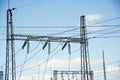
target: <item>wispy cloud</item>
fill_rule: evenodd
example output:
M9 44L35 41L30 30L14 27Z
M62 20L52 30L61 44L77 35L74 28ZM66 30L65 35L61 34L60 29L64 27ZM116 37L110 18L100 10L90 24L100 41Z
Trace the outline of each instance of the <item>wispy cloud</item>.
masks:
M100 24L95 24L95 22L103 18L103 15L97 14L90 14L92 15L87 15L86 18L86 24L88 28L88 31L97 31L101 29Z
M88 29L88 31L99 31L101 29L100 24L95 24L97 21L103 19L104 16L100 14L92 14L84 16L86 17L86 25ZM80 25L79 23L79 25L77 24L79 27Z
M16 78L17 80L21 79L19 80L32 80L32 76L21 76L20 79L17 75Z
M120 76L120 71L118 66L114 67L116 66L107 66L106 68L106 72L107 78L119 78L120 77L119 74ZM99 70L95 70L94 72L94 76L101 77L101 75L103 79L103 69L102 68Z
M52 66L52 69L65 69L66 68L67 70L69 62L68 59L53 59L49 61L48 64L47 70L49 70ZM25 65L25 68L28 68L36 65L37 66L32 68L33 69L38 69L38 68L37 64L38 65L42 63L44 64L40 65L40 70L44 70L46 63L47 62L43 63L45 61L35 61L33 62L32 62L28 64ZM78 56L77 58L71 59L71 67L81 66L80 65L80 59Z
M102 19L104 17L101 15L97 14L93 14L91 15L87 15L86 18L87 22L90 22Z
M50 73L50 69L54 70L57 69L58 70L59 69L64 70L68 69L68 59L63 58L61 59L53 59L49 61L46 74L45 76L45 80L46 80L50 79L51 75ZM97 75L99 77L100 75L100 79L103 78L103 71L102 64L102 60L98 59L93 59L95 60L91 60L91 65L96 65L97 67L97 65L101 66L99 70L94 70L94 73L95 79ZM119 68L120 69L119 67L110 66L106 66L106 71L108 76L114 76L112 77L117 76L117 78L120 74ZM21 80L38 80L38 79L39 78L39 80L40 80L42 79L43 75L44 74L39 74L39 77L38 76L38 74L33 74L30 76L23 76L22 75ZM71 67L75 67L79 67L80 69L80 57L75 57L77 58L72 58L71 61ZM39 64L43 62L44 61L35 61L33 62L29 63L31 64L26 64L25 68L28 68ZM41 65L39 69L41 73L44 71L46 63L45 63ZM38 70L38 67L33 67L35 68L31 69L32 70ZM78 68L76 70L78 69L79 70Z
M69 61L69 59L53 59L49 61L48 64L47 70L51 69L49 68L56 69L68 69ZM47 62L43 63L43 61L35 61L33 62L32 62L28 64L25 65L25 69L26 68L33 67L33 68L31 69L38 69L38 68L37 64L38 65L42 63L44 64L40 65L40 70L44 70L46 63ZM70 67L73 68L71 67L76 68L74 67L79 68L80 66L80 57L75 57L77 58L72 58L70 61ZM91 65L101 65L102 63L102 61L97 59L95 60L91 60ZM35 67L32 66L36 66L35 65L37 66Z

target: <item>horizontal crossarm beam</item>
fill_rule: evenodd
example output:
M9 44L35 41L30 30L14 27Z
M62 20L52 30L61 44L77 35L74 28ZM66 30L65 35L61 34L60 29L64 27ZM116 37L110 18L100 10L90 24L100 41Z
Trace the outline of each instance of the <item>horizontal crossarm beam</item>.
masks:
M25 35L17 34L12 35L14 36L14 39L12 40L23 40L36 41L44 41L57 42L67 42L76 43L80 43L80 38L64 37L52 36L45 36L31 35Z

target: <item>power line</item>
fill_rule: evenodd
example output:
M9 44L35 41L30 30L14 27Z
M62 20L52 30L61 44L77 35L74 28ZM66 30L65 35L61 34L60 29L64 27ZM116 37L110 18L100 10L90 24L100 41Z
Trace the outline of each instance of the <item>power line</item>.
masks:
M41 49L36 52L36 53L27 59L26 58L25 63L29 61L30 60L39 53L42 49L41 47ZM38 44L34 49L29 52L30 53L38 47ZM24 63L17 66L18 67L19 67L23 65Z
M79 28L81 26L75 26L77 25L71 26L72 25L68 26L63 26L65 25L61 26L14 26L14 28ZM117 25L97 25L99 26L93 25L86 25L86 27L119 27L120 29L120 25L119 24ZM4 26L0 26L0 28L7 28Z
M30 60L42 50L42 48L35 53L35 54L30 57L31 58L26 59L26 60L25 64L26 63ZM19 67L23 65L24 63L19 65L16 67ZM29 53L31 53L30 51Z
M78 27L80 26L16 26L13 28L73 28ZM1 25L0 28L7 28L4 26L2 27ZM116 24L116 26L117 26L117 25Z
M16 55L23 49L19 49L19 50L15 52L15 56ZM1 66L5 66L5 63L1 65ZM10 61L11 61L11 60L10 59Z
M76 29L77 28L68 30L58 33L57 34L61 34L71 31L76 30ZM40 50L37 52L31 57L27 60L25 61L28 61L33 58L36 54L40 52L42 50ZM31 52L37 48L39 44L34 48L34 49L29 52ZM53 34L51 35L57 35L55 34Z
M18 80L21 80L21 76L24 68L24 66L26 62L28 54L26 54L25 59L22 65L21 66L20 74L19 75Z
M52 53L56 50L58 50L56 49L60 46L60 42L52 51L51 49L51 53Z
M47 61L45 67L44 73L42 79L43 80L45 79L45 76L48 64L50 55L48 52L48 56Z
M41 49L37 51L34 55L27 59L26 62L28 62L30 60L42 50L42 47ZM59 44L50 52L52 53L58 48L60 44ZM19 67L24 64L20 64L22 65L18 65L17 67ZM34 49L38 47L37 45ZM31 52L32 51L28 52L31 53Z
M80 28L76 28L72 29L64 31L58 33L50 34L48 35L58 35L63 34L67 32L73 31L78 29Z
M113 33L112 32L108 33L110 32L106 33L96 36L90 37L88 37L88 39L101 38L119 38L120 36L103 36L105 35ZM75 37L76 36L76 37L80 35L78 35L73 35L69 37ZM0 39L0 41L5 41L7 39ZM120 32L113 32L115 33L120 33ZM31 53L34 49L36 49L35 47L32 51L31 49ZM69 34L69 33L68 32L68 34ZM76 34L77 34L77 33L76 32ZM57 35L57 34L56 33L56 35Z
M75 29L65 31L55 34L49 34L52 35L63 34L67 32L79 29L79 28Z
M80 26L16 26L13 28L75 28ZM116 26L117 26L117 25L116 24Z
M120 30L116 30L114 31L108 32L103 34L92 37L88 38L89 39L95 38L99 38L108 34L115 33L116 33L120 32ZM118 37L118 36L117 35L117 37Z
M30 60L42 50L42 47L41 49L37 51L34 55L27 59L26 62L28 62ZM57 49L57 48L59 45L56 47L55 48L52 52ZM34 49L38 47L38 45L34 48ZM30 51L29 53L31 53ZM32 49L32 51L33 51L33 50ZM19 66L20 66L20 65L19 64Z
M93 37L89 38L91 39L98 38L96 39L103 38L120 38L120 36L107 36L105 37Z
M0 41L6 41L6 39L2 38L1 37Z
M37 50L37 48L40 44L40 40L37 45L31 50L28 52L30 53L34 51L36 48Z
M22 71L25 71L30 70L36 67L40 66L45 63L48 59L48 58L41 63L37 65L27 68ZM53 57L61 51L61 49L59 50L50 56L49 59Z
M93 25L97 24L106 22L115 20L120 19L120 17L116 17L114 18L113 18L106 20L99 22L98 22Z
M30 60L42 50L42 47L41 49L37 51L34 55L27 59L26 62L28 62Z
M85 27L90 27L88 28L95 27L119 27L120 29L120 25L97 25L99 26L92 25L88 25Z
M37 3L43 1L41 0L37 0L32 2L19 6L17 6L16 9L17 9L29 6Z
M6 33L0 33L2 35Z
M119 64L120 60L112 62L110 62L105 64L106 66L110 66L111 65L116 64L117 66L113 66L115 67L119 67L118 66L117 64L118 62ZM100 69L102 69L102 65L100 66L101 65L93 67L93 69L97 68L97 70Z
M88 39L93 39L106 38L120 38L120 36L102 36L104 37L100 36L96 36L92 37L88 37ZM81 36L79 35L73 35L74 37L77 36ZM117 32L116 31L116 33L117 33Z
M86 34L91 34L100 32L107 31L112 29L116 29L113 27L112 28L102 29L102 30L89 32Z
M80 28L74 28L72 29L71 29L60 32L47 35L47 36L54 35L58 35L66 33L72 31L74 31Z

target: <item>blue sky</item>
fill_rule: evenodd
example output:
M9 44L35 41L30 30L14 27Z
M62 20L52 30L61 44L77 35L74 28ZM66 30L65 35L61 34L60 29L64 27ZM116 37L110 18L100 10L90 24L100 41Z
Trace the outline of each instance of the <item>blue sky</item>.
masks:
M119 5L120 1L118 0L11 0L11 7L17 9L13 11L13 22L14 26L14 30L16 34L26 34L43 35L47 35L55 33L63 32L63 31L75 28L77 27L70 27L73 26L77 26L78 28L80 21L80 16L84 14L87 18L86 23L87 21L87 25L92 25L97 26L99 27L93 27L89 29L88 28L88 32L92 32L96 31L96 33L90 34L87 36L90 37L99 36L99 35L109 33L110 31L110 34L100 36L101 37L118 36L120 35L120 31L117 32L117 30L120 30L120 26L116 27L117 26L108 27L100 26L103 25L119 25L120 19L117 19L106 22L100 22L118 17L120 17L120 7ZM91 65L93 70L97 69L99 73L102 68L101 62L102 60L102 50L106 51L105 52L106 63L108 64L114 62L116 63L109 65L107 65L108 76L108 79L113 80L119 80L120 78L118 75L120 72L113 73L111 77L111 75L109 71L111 70L111 72L114 71L118 70L120 65L115 61L120 61L120 50L119 45L120 37L116 38L112 37L110 38L100 38L90 39L89 42L89 49L91 60ZM49 64L50 62L53 68L51 69L67 69L68 58L69 56L67 50L67 46L64 51L60 51L56 56L50 59ZM47 47L45 50L41 50L38 54L25 64L25 68L32 67L30 66L37 65L47 58ZM72 53L71 64L71 69L78 69L79 65L78 57L79 53L79 44L71 44L72 46L72 51L76 53ZM7 0L1 0L0 3L0 27L5 27L6 25L6 16L7 4ZM37 48L31 52L27 58L28 58L35 54L39 49L41 49L44 44L44 42L31 42L30 50ZM5 40L0 40L0 51L1 49L0 58L0 67L5 61ZM36 75L38 75L38 69L35 68L35 69L24 71L22 77L31 80L31 76ZM26 53L26 47L25 50L21 50L16 56L17 65L23 64ZM52 54L57 52L57 50L61 49L61 48L63 44L61 43L51 43L53 52ZM79 29L77 30L58 35L54 35L57 36L68 36L79 35ZM1 38L0 39L5 39L6 33L6 28L0 28L0 34ZM16 51L16 52L20 49L24 42L22 41L15 41ZM45 64L43 64L40 72L41 74L44 72L44 68ZM100 80L102 73L99 77L99 75L95 75L95 79L96 79ZM49 72L49 67L46 73L49 77L50 70ZM59 45L59 47L55 50L53 49ZM50 27L52 26L56 26L56 28L52 28ZM63 28L67 26L71 28ZM39 44L40 45L36 48L36 45L37 45ZM64 59L65 61L64 62L60 59ZM17 70L18 71L20 70L20 66ZM65 68L61 65L64 64ZM57 28L57 27L61 26L61 28ZM35 27L40 27L38 28L33 28ZM106 30L104 31L99 31L101 30ZM80 36L76 36L74 37L78 37ZM17 73L18 77L19 73ZM100 24L95 24L98 23ZM21 28L16 28L19 27ZM74 51L77 50L76 52Z

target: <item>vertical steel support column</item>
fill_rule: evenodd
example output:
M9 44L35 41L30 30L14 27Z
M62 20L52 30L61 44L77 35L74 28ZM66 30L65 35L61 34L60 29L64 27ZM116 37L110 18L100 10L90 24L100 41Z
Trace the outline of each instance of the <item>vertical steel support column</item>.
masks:
M102 51L103 59L103 64L104 76L104 80L106 80L106 72L105 61L104 55L104 51Z
M3 71L0 71L0 80L3 80Z
M7 12L7 24L6 37L6 61L5 74L5 80L9 80L10 78L10 74L9 76L11 66L12 68L12 77L11 75L12 79L12 80L16 80L16 68L15 59L14 46L14 42L13 29L12 16L12 10L15 10L13 9L8 9ZM12 64L10 66L10 60L12 60ZM9 58L12 57L11 59Z
M10 18L9 14L9 10L7 10L7 24L6 37L6 60L5 73L5 80L9 80L9 55L10 57L9 52L9 16Z
M13 27L12 14L12 10L13 10L15 9L11 9L10 12L10 19L11 23L10 21L11 25L10 23L11 29L11 49L12 61L12 80L16 80L16 67L15 58L14 45L14 38L13 33L14 35Z
M89 80L89 76L88 65L88 56L87 45L88 47L87 42L88 44L87 39L87 33L86 35L87 31L85 26L86 26L85 20L85 16L81 16L80 19L80 34L81 42L80 40L81 46L80 45L81 49L81 80Z
M90 80L94 80L93 77L94 74L93 71L91 71L89 72L90 78Z
M54 70L53 73L54 80L57 80L57 70Z
M61 72L61 80L64 80L63 76L63 72Z

